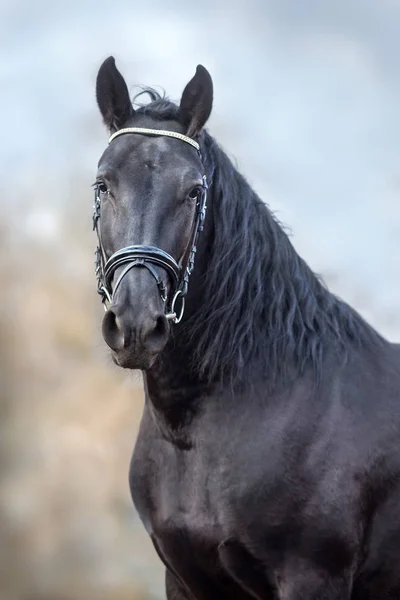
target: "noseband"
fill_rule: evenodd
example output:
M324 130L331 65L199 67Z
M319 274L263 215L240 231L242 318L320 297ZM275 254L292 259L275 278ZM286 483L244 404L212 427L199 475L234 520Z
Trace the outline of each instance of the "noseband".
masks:
M166 318L175 323L179 323L183 316L185 305L185 299L188 289L189 279L194 267L194 262L199 235L203 228L206 211L207 192L208 188L206 176L204 173L200 198L197 202L194 222L188 247L190 247L185 264L179 263L170 255L158 247L142 245L134 245L123 248L117 251L107 260L101 240L99 224L101 209L101 204L99 190L96 185L95 192L93 222L93 229L97 234L99 244L95 253L95 269L97 281L97 290L107 311L107 303L111 304L117 290L126 274L134 267L146 268L155 279L164 308ZM118 136L128 134L136 134L173 137L187 143L196 149L201 159L200 145L191 138L177 132L134 127L120 129L110 137L109 144ZM171 287L169 295L167 285L159 275L155 267L161 267L168 275ZM124 266L113 287L112 284L116 270ZM179 298L181 305L178 315L174 309Z

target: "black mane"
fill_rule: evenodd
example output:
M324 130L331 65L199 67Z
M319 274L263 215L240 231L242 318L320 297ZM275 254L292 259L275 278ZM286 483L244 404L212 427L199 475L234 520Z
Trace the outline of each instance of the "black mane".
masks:
M142 114L150 116L156 120L176 120L178 116L178 106L172 102L166 97L165 93L161 94L156 90L150 87L145 87L133 97L133 104L137 107L136 112L138 114ZM148 95L151 99L151 103L140 103L136 100L144 95Z
M266 379L272 382L291 373L299 376L310 365L320 374L326 350L336 352L345 360L348 348L352 345L379 346L383 340L376 331L365 322L357 312L326 289L323 282L297 254L281 225L266 205L257 195L211 136L203 130L200 140L210 188L208 206L208 217L213 223L207 263L201 274L202 305L185 324L184 328L190 335L191 340L196 339L193 367L201 377L213 380L222 376L235 384L249 366L261 368ZM137 112L159 120L177 120L179 108L150 87L140 93L147 93L152 101L146 105L141 105Z

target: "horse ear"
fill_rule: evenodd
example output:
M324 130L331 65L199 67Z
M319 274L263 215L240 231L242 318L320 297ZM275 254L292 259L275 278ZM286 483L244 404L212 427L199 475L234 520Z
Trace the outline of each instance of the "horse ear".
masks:
M194 76L186 86L183 92L180 104L179 117L180 123L187 128L187 136L194 137L198 135L208 119L211 112L213 100L213 85L211 77L207 70L202 65L198 65Z
M111 133L115 132L123 126L134 114L134 112L126 83L123 77L116 67L114 57L110 56L104 61L99 70L96 82L96 94L97 102L105 124Z

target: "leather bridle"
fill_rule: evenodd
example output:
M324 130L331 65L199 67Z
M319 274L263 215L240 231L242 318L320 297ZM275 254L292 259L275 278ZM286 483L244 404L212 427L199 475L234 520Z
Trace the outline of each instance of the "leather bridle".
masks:
M165 251L155 246L137 245L128 246L117 251L107 260L102 244L99 223L101 212L101 204L99 186L95 185L95 193L93 219L93 230L97 232L98 246L95 253L95 269L97 281L97 290L107 311L107 304L111 304L117 290L126 274L134 267L146 268L155 279L164 308L166 318L174 323L179 323L183 317L185 305L185 299L188 289L189 279L194 267L194 263L199 235L202 230L206 213L206 205L208 185L205 173L202 179L201 193L196 205L196 211L191 234L188 245L189 250L179 263ZM195 140L177 132L134 127L129 127L117 131L109 138L109 144L118 136L128 134L136 134L172 137L183 141L195 148L201 158L200 146ZM170 293L166 283L159 275L155 267L160 267L165 271L170 282ZM119 267L124 267L122 271L113 286L114 274ZM181 303L179 314L175 311L178 298Z

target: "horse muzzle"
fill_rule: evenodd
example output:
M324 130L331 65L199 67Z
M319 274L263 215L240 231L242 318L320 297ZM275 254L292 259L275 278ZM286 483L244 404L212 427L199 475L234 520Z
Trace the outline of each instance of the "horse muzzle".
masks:
M124 368L145 370L151 367L157 356L163 349L167 343L170 331L170 325L162 309L153 308L147 303L133 310L132 305L115 303L111 305L104 316L102 324L102 332L104 340L111 349L113 354L113 359L116 364Z

